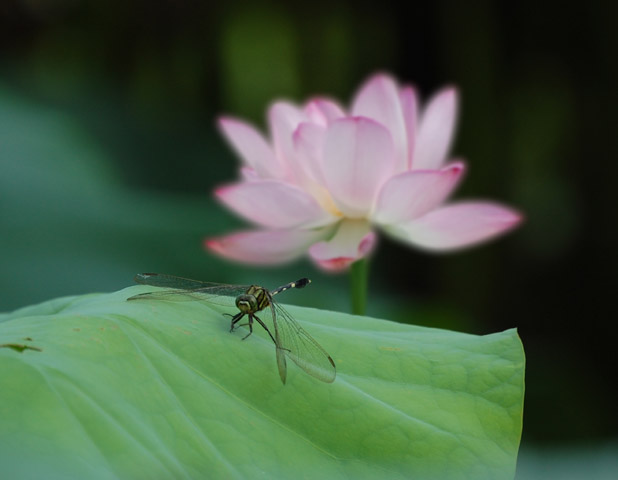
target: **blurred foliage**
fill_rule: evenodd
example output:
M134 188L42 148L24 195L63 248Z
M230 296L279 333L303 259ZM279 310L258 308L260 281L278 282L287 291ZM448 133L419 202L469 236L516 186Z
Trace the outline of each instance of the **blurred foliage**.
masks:
M586 444L555 448L545 448L534 450L527 448L521 448L515 480L545 480L549 479L572 480L588 479L593 480L614 480L618 471L618 445L614 443L603 443L596 445Z
M265 125L265 108L277 97L300 101L318 92L348 102L355 88L371 72L384 69L417 86L424 98L443 84L456 83L462 94L460 130L453 152L468 159L470 170L457 197L490 197L522 208L528 220L519 231L489 246L446 256L428 256L383 238L372 263L369 314L398 320L413 314L416 323L482 334L518 325L528 356L525 440L541 443L616 436L618 420L613 407L616 324L613 305L618 227L613 214L613 182L618 169L615 127L618 37L615 32L618 4L591 3L584 6L550 2L457 2L453 0L408 4L317 0L309 4L245 1L211 4L199 2L97 2L14 0L0 5L0 244L3 254L0 307L5 310L58 295L117 289L139 271L156 270L203 279L246 283L258 276L269 286L307 275L315 279L311 289L298 300L322 308L347 310L346 279L317 272L308 262L267 270L230 265L202 251L201 238L235 229L241 224L211 200L213 186L234 178L238 162L216 131L215 117L224 112Z

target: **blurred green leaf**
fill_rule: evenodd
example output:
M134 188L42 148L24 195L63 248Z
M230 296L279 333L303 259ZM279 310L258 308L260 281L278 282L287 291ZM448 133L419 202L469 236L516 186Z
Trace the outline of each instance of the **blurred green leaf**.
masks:
M287 386L279 382L273 344L263 331L257 331L243 343L243 332L229 333L229 320L220 314L227 309L200 302L124 301L129 296L149 290L141 285L110 294L57 299L0 316L0 343L5 344L28 344L43 351L0 348L0 463L7 478L154 478L158 477L321 478L438 478L513 479L521 431L523 399L524 353L515 329L481 337L311 309L288 309L334 358L339 372L334 384L320 383L290 363Z
M218 272L216 280L226 282L236 267L221 268L224 262L206 254L202 246L204 236L225 232L238 223L212 200L206 183L202 195L163 193L145 189L127 188L122 181L126 172L118 172L102 148L74 118L41 104L32 104L0 83L0 144L2 148L2 174L0 180L0 249L3 253L3 273L0 277L0 311L56 296L98 290L113 290L130 283L135 272L143 270L160 270L208 278Z

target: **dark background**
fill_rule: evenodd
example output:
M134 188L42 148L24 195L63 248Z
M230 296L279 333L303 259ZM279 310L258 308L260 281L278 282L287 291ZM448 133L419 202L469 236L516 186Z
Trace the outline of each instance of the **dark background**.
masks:
M217 6L195 1L0 1L0 23L0 309L5 311L57 296L124 288L137 271L159 271L214 281L276 285L304 275L313 277L312 293L289 294L292 302L348 312L347 277L325 275L306 261L270 270L225 263L200 248L203 237L227 233L244 225L212 200L213 187L236 178L238 162L215 128L216 117L225 112L264 126L267 104L282 96L300 103L313 94L328 94L347 104L361 82L380 69L416 85L424 98L447 83L459 86L462 101L459 129L453 152L468 161L469 173L456 197L490 198L521 208L528 218L522 228L490 245L442 256L417 252L383 237L371 266L370 316L483 334L518 326L528 356L521 478L572 478L577 458L589 478L593 464L601 474L618 467L612 456L617 452L615 287L618 267L615 186L618 175L617 3L491 2L408 2L404 9L388 2L336 2L319 0L291 7L281 2L229 1ZM562 477L541 474L563 470Z

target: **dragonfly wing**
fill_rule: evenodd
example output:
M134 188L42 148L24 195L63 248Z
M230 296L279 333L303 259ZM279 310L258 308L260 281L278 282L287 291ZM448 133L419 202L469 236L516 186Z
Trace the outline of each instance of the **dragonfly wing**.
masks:
M287 365L285 355L285 351L277 346L276 349L276 357L279 374L282 382L284 384L286 383L287 371Z
M209 287L217 285L217 284L188 279L171 275L154 273L141 273L134 276L134 281L140 284L158 287L187 290L191 290Z
M272 297L269 293L270 309L272 317L276 347L276 358L279 374L282 382L285 386L287 375L287 364L285 356L285 351L281 347L281 338L279 330L276 316L277 312L275 306L276 304L273 303Z
M172 275L152 273L143 273L135 276L135 281L140 284L157 287L167 288L167 290L157 291L140 294L129 298L128 300L156 300L179 301L205 301L210 303L228 306L233 306L236 297L246 292L249 286L239 285L231 285L199 281L178 277Z
M162 300L179 302L184 301L207 301L211 298L202 292L186 290L163 290L159 291L156 291L139 294L128 298L127 300Z
M333 360L327 352L299 325L284 308L273 302L273 320L275 327L275 338L278 342L277 349L277 361L281 378L285 382L285 355L291 359L308 374L322 381L329 383L334 382L336 375L336 368Z

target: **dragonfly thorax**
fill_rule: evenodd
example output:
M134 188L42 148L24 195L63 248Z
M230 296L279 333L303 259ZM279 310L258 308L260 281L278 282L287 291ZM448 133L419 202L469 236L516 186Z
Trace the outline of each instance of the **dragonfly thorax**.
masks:
M247 289L246 293L238 296L235 302L238 309L243 313L248 314L255 313L264 309L270 305L269 293L262 287L253 285Z

